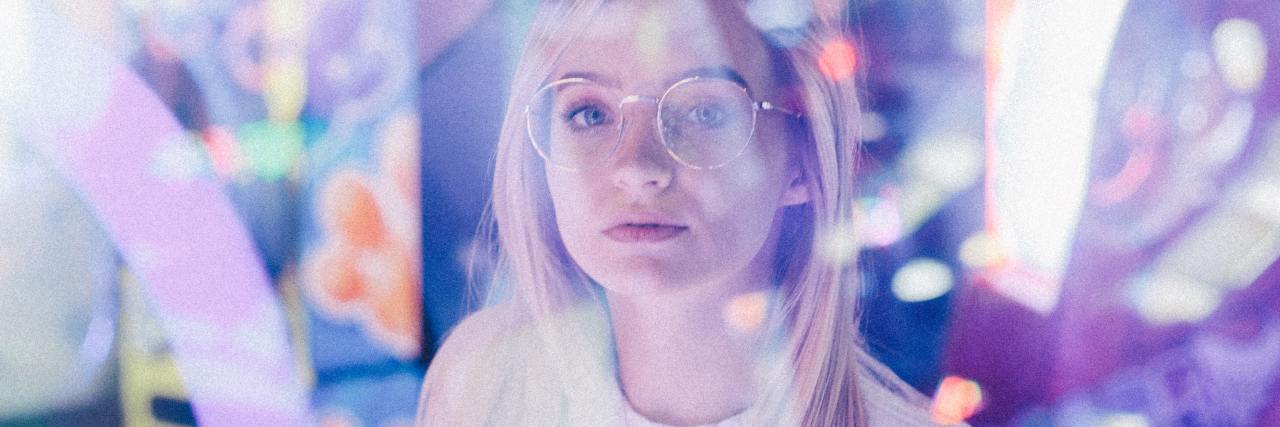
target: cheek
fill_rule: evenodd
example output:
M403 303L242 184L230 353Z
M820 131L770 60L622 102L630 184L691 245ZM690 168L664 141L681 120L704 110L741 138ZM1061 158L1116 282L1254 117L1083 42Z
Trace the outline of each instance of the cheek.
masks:
M591 189L574 174L561 171L549 171L545 174L557 227L560 231L561 238L567 246L575 246L579 237L590 222L590 199Z
M716 171L714 182L717 189L702 192L709 195L708 208L719 212L743 216L755 213L750 211L744 211L745 207L758 208L764 206L776 207L781 193L781 182L784 178L781 165L785 161L772 154L754 150L744 154L728 167Z
M738 242L721 242L722 246L762 242L771 226L778 208L784 183L782 169L775 162L776 157L764 156L758 153L747 153L730 167L719 170L713 188L703 188L703 215L720 225L716 228L723 231L721 236L714 236L718 240L732 238Z

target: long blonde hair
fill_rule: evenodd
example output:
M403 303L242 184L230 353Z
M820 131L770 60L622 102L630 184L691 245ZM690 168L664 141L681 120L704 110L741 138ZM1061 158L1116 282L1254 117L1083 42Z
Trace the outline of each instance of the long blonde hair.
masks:
M867 419L857 385L859 344L856 263L847 257L838 261L822 255L819 237L849 232L853 218L855 156L858 145L858 102L852 78L832 79L821 70L822 54L828 43L848 40L843 33L846 24L830 13L818 13L802 31L789 33L791 40L784 46L766 37L789 76L774 76L787 81L805 116L803 130L809 144L791 151L797 153L812 200L807 204L785 208L776 261L793 373L788 392L795 418L807 426L862 425ZM606 0L544 1L536 13L512 82L512 91L500 133L491 199L479 235L489 244L488 253L498 259L488 288L489 301L512 300L533 319L544 318L585 298L600 298L592 283L570 257L559 237L540 159L527 140L522 108L549 74L565 47Z

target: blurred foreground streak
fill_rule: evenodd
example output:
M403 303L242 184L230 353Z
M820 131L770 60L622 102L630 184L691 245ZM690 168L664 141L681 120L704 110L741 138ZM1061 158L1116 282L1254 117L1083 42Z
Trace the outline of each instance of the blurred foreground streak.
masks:
M0 206L13 213L0 226L0 277L5 327L0 330L0 422L75 424L94 423L240 425L404 423L413 417L423 358L418 111L415 100L419 3L411 0L119 1L18 1L0 2Z
M1029 425L1280 425L1280 164L1280 3L1248 0L1212 1L1191 0L1065 3L993 0L988 2L988 241L979 257L985 263L956 301L943 370L978 382L985 407L972 422Z

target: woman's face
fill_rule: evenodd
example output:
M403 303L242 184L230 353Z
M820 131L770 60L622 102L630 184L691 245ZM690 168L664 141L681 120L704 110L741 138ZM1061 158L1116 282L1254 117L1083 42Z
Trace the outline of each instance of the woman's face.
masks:
M687 290L702 284L768 280L772 273L773 237L784 206L808 202L808 192L788 156L785 115L774 112L759 112L753 139L742 154L719 168L700 170L682 165L665 150L655 124L656 104L636 101L619 110L617 105L607 106L614 118L594 110L578 111L566 119L587 124L626 120L617 147L604 162L572 170L548 166L544 167L560 235L571 257L591 277L613 293L634 294ZM570 45L554 68L551 80L584 76L627 95L658 98L675 82L694 74L737 75L750 89L754 100L780 101L764 41L731 2L674 1L666 2L608 2Z

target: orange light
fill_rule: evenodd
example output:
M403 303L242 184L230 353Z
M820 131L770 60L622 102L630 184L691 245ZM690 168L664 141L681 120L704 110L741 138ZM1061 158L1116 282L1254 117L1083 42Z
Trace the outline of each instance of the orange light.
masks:
M737 296L731 299L724 309L725 322L734 330L740 333L749 333L756 332L764 325L768 303L766 295L762 292L755 292Z
M942 424L957 424L963 422L981 409L983 401L981 389L976 382L958 376L947 376L942 381L934 398L934 402L931 411L931 416L935 422Z
M851 77L857 69L858 63L858 57L857 52L853 45L847 40L843 39L835 39L825 44L822 50L819 60L819 67L821 72L829 78L837 81L847 79Z

